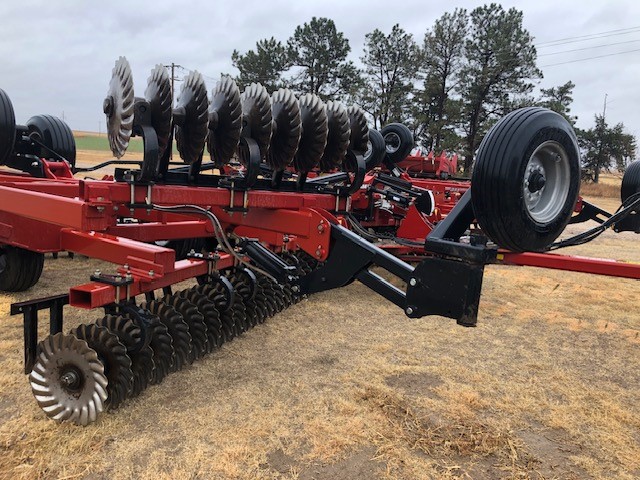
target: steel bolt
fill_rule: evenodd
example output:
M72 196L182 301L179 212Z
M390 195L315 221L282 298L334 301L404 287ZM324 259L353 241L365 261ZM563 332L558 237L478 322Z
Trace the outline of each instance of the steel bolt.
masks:
M155 273L154 270L149 270L149 275L150 277L154 277Z
M406 308L406 311L407 315L410 315L414 313L414 309L410 306Z
M65 373L60 377L60 381L63 386L69 388L77 384L79 380L78 376L76 372L70 371Z
M410 285L412 286L416 286L418 282L417 282L416 278L411 278L409 282Z
M39 166L39 162L35 161L31 163L32 168L33 167L37 167Z
M94 273L95 276L100 276L101 274L101 270L97 269L96 269Z

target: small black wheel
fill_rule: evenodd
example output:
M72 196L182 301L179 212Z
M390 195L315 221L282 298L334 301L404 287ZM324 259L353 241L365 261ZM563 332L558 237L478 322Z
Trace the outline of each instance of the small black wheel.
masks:
M378 130L373 129L369 129L369 139L368 148L364 156L367 171L369 171L376 167L380 166L383 162L386 151L386 147L384 138Z
M66 159L73 168L76 162L76 146L73 134L69 126L63 120L51 115L38 115L30 118L26 124L31 135L38 134L38 140L59 155ZM37 155L41 158L49 158L53 160L59 160L50 151L41 146Z
M38 281L42 273L44 262L44 254L22 249L17 247L7 246L2 246L0 249L0 291L17 292L24 291L35 285Z
M503 118L487 133L479 148L472 178L471 194L475 215L484 233L501 247L514 251L542 251L558 237L570 220L578 194L580 177L580 159L576 136L570 124L560 115L547 109L536 107L529 107L514 111Z
M0 165L4 164L9 158L14 148L16 136L16 127L14 110L11 102L7 94L4 90L0 89Z
M386 150L386 158L393 164L398 163L405 159L411 152L414 146L414 139L412 134L408 127L400 123L392 123L382 128L381 133L384 139Z
M640 193L640 160L636 160L628 165L623 176L621 187L621 199L623 203L630 197L635 194Z

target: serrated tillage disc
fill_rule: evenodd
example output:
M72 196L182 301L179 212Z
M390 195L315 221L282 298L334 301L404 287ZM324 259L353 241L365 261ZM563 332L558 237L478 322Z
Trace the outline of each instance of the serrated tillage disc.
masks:
M208 150L215 165L220 167L228 163L237 151L242 127L242 111L240 91L236 83L228 76L224 76L213 89L211 102L209 106L209 130L207 144Z
M327 144L320 162L320 169L326 172L332 170L341 166L349 146L351 133L350 123L346 108L338 102L330 101L326 104L328 123L328 133Z
M191 164L199 160L204 148L208 133L208 102L206 86L202 75L196 71L191 71L184 79L179 96L177 100L176 109L184 110L184 120L181 125L177 125L176 136L177 147L181 157L185 163Z
M185 298L181 297L179 293L165 296L162 301L174 307L182 316L189 329L192 341L192 348L189 357L189 363L193 363L194 360L203 356L208 350L208 345L207 328L203 317L198 311L196 306Z
M105 107L110 106L105 110L106 118L107 131L110 148L116 158L121 158L124 154L128 146L132 132L134 116L134 94L132 72L129 64L125 57L119 57L113 69L108 91L105 101Z
M272 122L271 99L265 87L257 83L253 83L241 94L243 130L242 134L256 141L260 151L261 159L265 159L270 143L272 132ZM246 165L248 160L246 157L247 153L244 149L240 149L240 159L242 163Z
M144 303L140 306L146 309L159 318L161 323L167 328L167 331L171 338L173 349L173 357L169 372L174 372L179 370L185 365L189 363L190 354L192 347L192 341L188 326L180 313L175 310L172 306L157 300L154 300L148 303Z
M154 374L153 352L148 343L143 344L142 332L139 326L131 319L124 316L107 314L96 322L99 325L108 328L111 332L115 333L120 341L125 346L128 355L131 360L131 370L133 374L133 382L130 397L134 397L140 394L148 385Z
M318 96L311 94L307 94L300 97L299 101L302 123L302 133L298 149L294 159L294 164L297 171L303 173L307 173L317 166L323 154L327 143L328 127L326 107L322 101Z
M158 384L167 376L171 369L174 359L174 353L172 337L168 334L168 328L161 322L157 316L152 316L147 327L151 336L149 345L153 353L153 361L154 367L153 374L150 381L151 384Z
M298 101L293 92L287 89L280 89L273 93L271 100L274 127L269 149L267 156L267 163L275 170L283 170L290 165L298 148L300 140L302 123Z
M108 381L107 390L108 397L106 403L109 409L115 409L129 396L133 383L133 373L131 369L131 361L126 352L126 348L119 340L117 335L105 327L94 324L82 324L70 333L86 341L89 347L93 349L104 366L106 376Z
M151 123L157 135L159 148L159 156L161 157L166 149L171 135L172 115L171 80L167 71L163 65L159 64L152 70L147 83L147 87L145 91L145 99L150 103Z
M368 126L364 112L359 107L351 105L347 110L349 118L351 131L350 143L350 147L353 151L361 154L365 153L368 147L369 137L368 130Z
M58 333L44 339L39 345L37 360L29 377L32 391L39 405L47 416L57 421L67 421L84 426L95 421L104 408L107 397L108 380L104 372L104 367L95 350L91 349L86 342L72 335Z
M222 324L219 313L214 303L207 298L204 294L198 292L195 288L182 290L179 294L195 305L201 315L202 315L207 328L207 353L211 352L214 348L219 347L223 344L224 340L222 329Z

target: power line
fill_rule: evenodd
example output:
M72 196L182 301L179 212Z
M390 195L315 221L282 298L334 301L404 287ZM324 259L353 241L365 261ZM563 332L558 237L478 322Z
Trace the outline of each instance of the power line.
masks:
M604 44L587 47L574 49L555 52L539 54L538 57L555 55L579 51L589 50L597 48L601 48L605 47L625 44L632 43L640 42L640 38L635 40L605 44Z
M618 35L622 35L635 32L640 30L640 26L636 26L623 29L612 30L591 34L579 36L561 38L559 39L533 44L537 47L555 46L555 44L559 44L570 43L589 40L595 38L601 38Z
M553 64L543 65L539 68L543 68L567 64L580 62L589 60L602 58L630 53L636 52L640 51L640 49L635 49L627 51L608 54L604 55L589 57L581 59L574 60L563 62Z

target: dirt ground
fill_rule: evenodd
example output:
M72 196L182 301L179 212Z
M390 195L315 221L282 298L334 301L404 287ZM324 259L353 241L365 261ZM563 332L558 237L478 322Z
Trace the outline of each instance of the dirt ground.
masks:
M277 315L183 371L174 374L87 428L60 425L46 418L34 400L22 368L22 321L9 315L9 303L62 292L72 285L85 282L100 262L63 256L47 260L41 282L30 291L14 295L0 294L0 478L115 479L123 478L164 479L468 479L632 479L640 477L640 316L637 312L637 281L524 267L491 266L486 269L478 328L466 329L443 317L408 320L400 310L359 284L313 296ZM572 253L640 262L639 236L607 232L593 244L573 249ZM98 317L100 313L67 309L65 329ZM609 210L616 207L614 199L592 199Z

